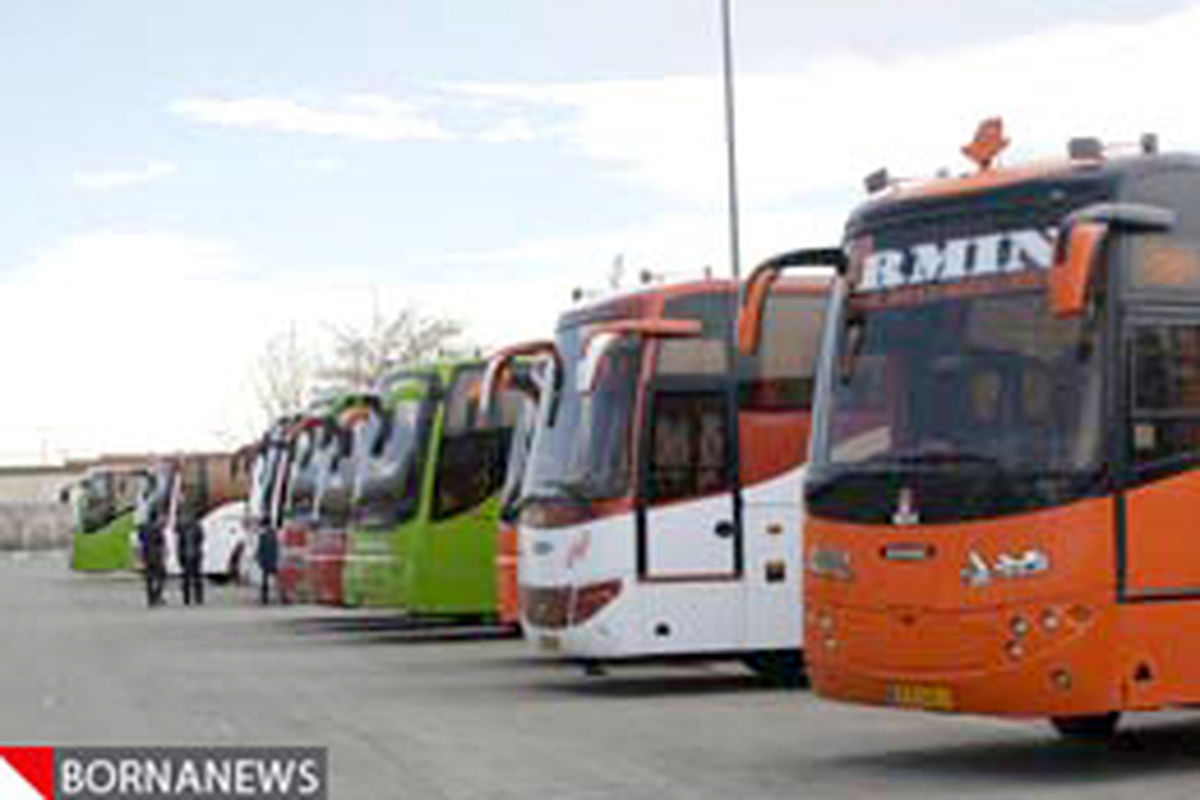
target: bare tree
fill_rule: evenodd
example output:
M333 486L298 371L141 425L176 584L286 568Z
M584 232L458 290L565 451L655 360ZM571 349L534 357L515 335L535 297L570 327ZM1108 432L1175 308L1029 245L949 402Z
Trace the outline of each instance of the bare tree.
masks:
M272 337L267 343L256 364L254 384L261 408L269 422L285 415L299 412L304 407L316 370L316 360L297 334L294 323L288 330Z
M356 389L367 388L395 367L420 365L436 359L462 355L465 348L455 346L455 341L462 331L461 323L445 317L426 316L413 307L405 307L389 317L382 314L376 304L369 322L364 326L330 327L334 340L331 356L319 372L321 377L333 383Z

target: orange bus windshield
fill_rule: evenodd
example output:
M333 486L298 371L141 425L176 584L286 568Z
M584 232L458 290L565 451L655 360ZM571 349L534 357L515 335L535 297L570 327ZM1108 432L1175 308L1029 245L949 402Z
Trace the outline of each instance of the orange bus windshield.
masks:
M815 515L874 522L889 522L897 485L910 488L922 498L922 522L945 522L1010 513L1063 502L1092 488L1100 472L1102 451L1101 398L1102 363L1098 326L1078 319L1056 319L1050 314L1043 290L1021 290L994 294L947 298L916 305L847 310L831 362L829 404L822 417L809 470L808 507Z

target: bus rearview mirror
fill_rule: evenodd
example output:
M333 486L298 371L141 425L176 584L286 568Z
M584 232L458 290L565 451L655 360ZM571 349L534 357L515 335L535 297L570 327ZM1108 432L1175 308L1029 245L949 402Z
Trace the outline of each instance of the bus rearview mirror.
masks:
M1108 232L1108 224L1101 222L1076 222L1063 229L1059 246L1048 276L1048 293L1051 312L1056 318L1068 318L1080 316L1087 305L1088 293L1098 261L1103 242Z
M576 389L581 394L589 394L594 391L607 356L624 336L636 336L655 338L686 338L702 336L703 324L699 319L681 318L641 318L617 320L596 326L586 337L583 348L583 355L576 374Z
M760 341L764 310L771 287L779 276L779 269L774 263L766 263L755 269L747 281L743 303L737 319L737 345L739 353L744 356L751 356L757 353Z
M478 398L478 412L481 419L488 419L499 391L507 386L528 393L534 401L538 401L538 386L536 382L514 380L512 360L519 357L549 356L555 363L553 380L556 382L552 391L557 391L557 382L561 380L561 360L555 344L548 340L537 340L508 347L491 357L486 364Z
M585 346L585 351L576 375L577 383L576 389L581 394L590 394L595 388L602 364L607 355L620 339L622 335L608 330L596 334L589 338Z
M1055 258L1049 273L1049 301L1053 316L1064 318L1079 316L1087 305L1088 294L1103 246L1109 233L1113 231L1132 232L1170 231L1177 223L1177 214L1171 209L1143 203L1125 202L1101 202L1083 207L1069 214L1061 225Z

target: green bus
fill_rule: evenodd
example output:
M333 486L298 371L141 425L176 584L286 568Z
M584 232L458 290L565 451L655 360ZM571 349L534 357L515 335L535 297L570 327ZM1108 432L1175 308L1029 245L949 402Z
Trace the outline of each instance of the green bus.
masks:
M66 499L71 503L74 518L71 565L74 570L90 572L133 570L134 564L130 543L135 526L134 511L139 493L146 484L148 473L145 468L130 466L100 466L91 468L80 481L69 488Z
M371 395L359 399L369 417L361 426L366 445L356 449L356 463L343 575L343 601L348 605L396 607L411 615L460 619L495 620L497 613L495 558L499 501L518 398L507 392L491 420L479 419L478 402L484 364L469 362L398 371L382 380Z

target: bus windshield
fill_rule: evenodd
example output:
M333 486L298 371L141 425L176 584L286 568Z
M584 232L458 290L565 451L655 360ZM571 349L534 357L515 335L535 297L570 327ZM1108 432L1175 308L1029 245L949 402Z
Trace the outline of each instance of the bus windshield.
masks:
M358 453L353 505L354 525L370 528L388 528L410 519L417 510L420 491L420 478L424 462L423 456L433 415L433 404L428 398L427 387L419 392L407 392L390 406L379 411L373 410L368 420L357 427L356 435L362 441L354 446Z
M500 491L501 517L507 521L512 521L518 509L536 421L537 405L531 400L521 402L513 430L503 484Z
M319 476L322 471L320 454L322 431L316 428L307 428L299 433L293 445L293 455L290 467L286 513L291 518L310 517L314 510L314 500Z
M631 433L641 360L641 347L638 339L626 337L608 351L592 391L585 394L579 391L577 374L582 360L586 327L577 325L559 329L557 345L564 373L559 382L551 375L547 379L561 387L556 394L540 404L541 423L531 449L523 496L530 499L557 499L592 500L620 497L629 490L631 470Z
M1099 314L1062 320L1051 315L1043 279L1050 255L1045 219L1021 220L1022 230L979 230L987 215L975 214L965 235L957 239L955 220L943 217L938 225L895 226L867 241L874 247L850 273L856 284L841 308L831 352L822 365L828 402L819 412L806 493L809 510L816 515L867 522L895 522L900 511L908 522L934 523L993 516L1059 504L1096 491L1102 478L1102 363Z
M809 509L817 515L877 522L893 521L900 491L906 488L921 522L941 522L1009 513L1062 502L1087 491L1098 476L1102 434L1098 326L1083 321L1052 318L1043 291L1015 291L890 308L856 309L850 300L833 357L828 361L830 402L820 423L825 428L815 447L808 486Z

